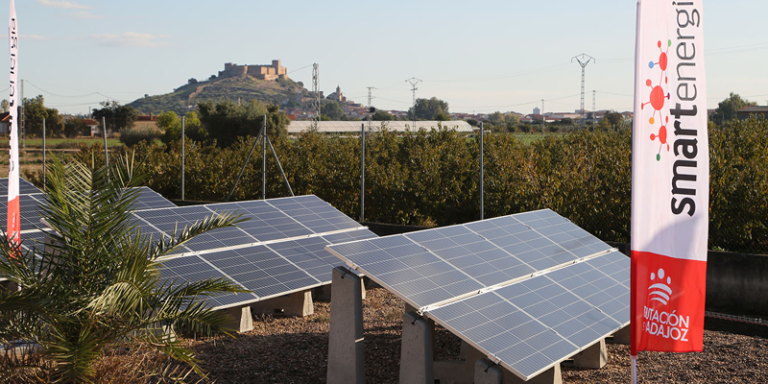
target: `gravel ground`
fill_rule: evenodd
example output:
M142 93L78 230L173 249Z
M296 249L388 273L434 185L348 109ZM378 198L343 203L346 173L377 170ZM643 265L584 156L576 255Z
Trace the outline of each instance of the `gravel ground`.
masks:
M190 340L189 344L197 353L210 377L218 383L325 383L330 303L315 301L315 315L303 318L286 318L263 316L255 321L253 331L238 335L233 339ZM768 383L768 327L757 327L749 331L749 327L730 327L728 322L708 322L707 328L718 329L704 331L704 353L678 354L641 352L638 359L638 378L640 383ZM397 383L399 368L401 321L404 303L383 288L369 289L364 303L366 379L368 383ZM608 344L609 360L604 368L597 370L562 368L563 383L630 383L629 346ZM436 360L458 359L460 340L439 326L436 330ZM759 334L759 336L748 336L724 331Z

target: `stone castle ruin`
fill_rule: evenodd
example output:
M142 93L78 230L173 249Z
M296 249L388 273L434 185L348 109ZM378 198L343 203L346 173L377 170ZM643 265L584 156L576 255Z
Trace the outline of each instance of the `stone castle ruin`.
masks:
M288 79L286 68L281 66L281 61L279 60L272 60L272 65L238 65L234 63L225 63L225 67L223 71L219 71L218 76L221 77L231 77L248 75L260 80L264 80L273 81L279 79Z

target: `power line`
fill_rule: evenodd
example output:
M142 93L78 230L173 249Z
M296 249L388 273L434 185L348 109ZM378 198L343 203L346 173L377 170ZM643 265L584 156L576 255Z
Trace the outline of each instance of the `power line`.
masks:
M379 97L376 98L378 99L393 102L398 103L405 104L409 104L411 103L395 100L383 98L379 96Z
M608 94L618 96L630 97L634 97L634 95L624 94L609 92L596 90L595 92L604 94Z
M78 98L90 96L98 93L96 92L92 92L87 94L81 95L62 95L51 92L36 85L27 80L25 80L25 82L31 85L39 90L44 92L53 96L67 98Z
M458 106L455 108L475 108L479 109L490 108L508 108L527 105L540 103L542 100L548 102L569 98L579 96L579 94L570 95L548 99L539 99L531 101L514 104L507 104L487 106Z
M507 74L500 74L482 78L466 79L437 80L428 80L428 82L433 83L458 83L475 82L494 81L496 80L510 78L527 75L546 72L556 69L564 67L568 65L568 63L564 63L553 66L537 69L520 71Z
M291 71L289 72L286 73L289 74L290 74L306 68L313 66L313 64L309 64L307 65L302 67Z

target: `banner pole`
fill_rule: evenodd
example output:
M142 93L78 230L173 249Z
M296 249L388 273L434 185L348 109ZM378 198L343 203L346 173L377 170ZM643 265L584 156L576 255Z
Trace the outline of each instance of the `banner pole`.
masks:
M637 382L637 366L636 368L637 357L636 355L632 355L630 356L631 362L632 382L632 384L636 384Z

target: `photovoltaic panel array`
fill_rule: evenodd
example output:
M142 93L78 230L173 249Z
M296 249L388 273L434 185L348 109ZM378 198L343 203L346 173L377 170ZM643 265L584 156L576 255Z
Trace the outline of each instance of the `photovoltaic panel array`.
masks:
M19 179L19 195L34 194L44 193L40 189L36 187L31 183L23 179ZM8 178L0 178L0 196L8 196Z
M629 288L616 281L587 262L580 262L564 268L437 308L429 312L430 317L459 335L463 335L472 343L525 379L529 379L620 329L628 323ZM601 288L590 297L583 297L558 280L564 275L575 276L580 275L599 279L611 280L607 289ZM594 258L598 260L623 258L628 263L628 258L616 252ZM595 286L585 281L578 281L586 285ZM575 266L580 272L571 271Z
M212 300L218 308L247 304L331 283L332 268L344 264L326 250L326 246L335 243L376 237L377 236L314 195L298 197L156 209L133 212L137 222L145 236L170 238L173 233L217 213L239 213L247 220L233 227L215 229L195 237L173 252L161 271L164 281L173 281L177 284L211 273L228 279L253 293L217 297Z
M551 210L541 210L460 225L329 246L331 252L382 285L522 378L527 380L629 324L629 259L609 246Z
M220 228L197 236L173 251L163 263L162 276L165 281L175 284L211 277L218 277L228 279L254 292L219 296L210 299L217 307L225 307L253 302L330 283L332 267L344 264L324 249L328 244L371 238L375 235L327 203L314 196L303 196L262 201L251 201L178 207L149 188L143 187L138 190L131 222L141 229L143 236L158 240L162 238L169 239L186 227L217 213L236 212L249 219L235 227ZM32 194L20 196L24 247L40 246L46 236L40 229L40 207L44 202L45 195L38 190L31 190ZM6 202L0 199L0 209L5 209Z
M22 233L22 246L30 251L33 245L37 245L44 240L45 235L41 230L44 226L41 221L42 213L42 207L46 202L46 195L40 190L26 180L20 179L20 225ZM147 187L140 187L133 205L134 209L148 209L166 207L175 207L175 205ZM0 179L0 193L7 197L7 188L8 178ZM3 197L0 201L0 212L7 212L7 199ZM5 229L5 221L0 225Z
M139 187L137 197L133 205L133 209L138 210L143 210L161 208L166 208L175 207L176 205L148 187Z

